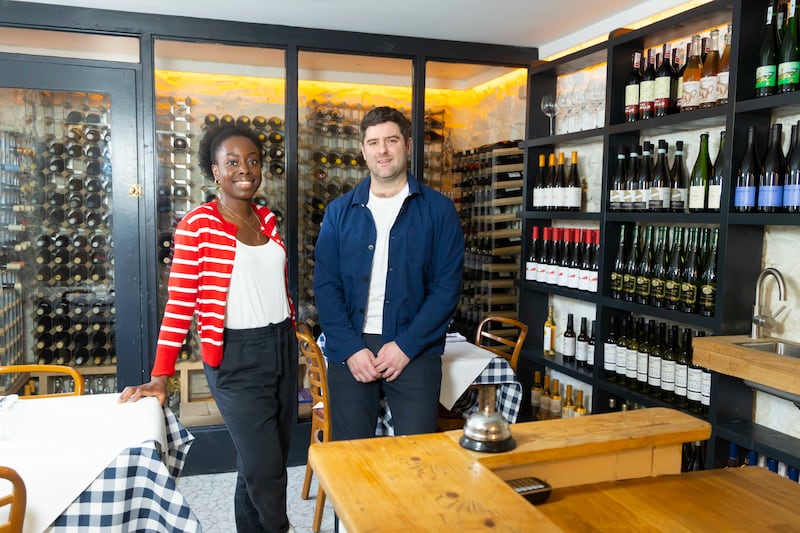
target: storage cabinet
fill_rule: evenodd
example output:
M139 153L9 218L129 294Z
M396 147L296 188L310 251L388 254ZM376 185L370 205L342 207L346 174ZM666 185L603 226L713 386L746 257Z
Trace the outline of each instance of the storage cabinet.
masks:
M593 184L602 199L599 212L569 213L534 211L528 202L522 212L525 257L529 254L531 227L588 221L599 223L602 243L598 294L593 294L525 281L520 282L520 318L531 327L519 367L524 389L529 390L534 369L549 368L580 380L593 388L592 412L606 412L610 398L628 400L646 407L669 405L661 400L604 379L602 340L609 334L609 317L624 313L656 319L716 334L749 333L755 281L761 269L765 225L797 225L800 218L790 214L741 214L733 212L733 186L746 143L747 127L757 125L762 149L766 146L766 133L775 116L798 111L800 92L754 99L755 53L760 39L766 3L725 0L707 4L637 30L617 30L611 33L607 42L531 68L528 138L524 144L526 152L526 198L530 198L532 183L539 155L570 146L601 142L603 152L602 177ZM610 277L622 226L643 225L674 225L719 228L717 307L713 317L682 313L611 298ZM724 180L721 212L687 213L625 212L609 210L608 196L618 148L677 134L696 147L700 132L726 131ZM624 120L624 82L631 70L631 52L653 47L733 22L729 103L718 106L629 123ZM714 428L706 453L706 465L725 465L729 442L769 455L796 467L800 462L797 439L752 423L754 393L739 379L714 373L708 417ZM559 77L568 75L607 62L605 122L600 128L550 135L548 118L537 108L542 96L555 93ZM591 371L564 363L560 356L546 357L542 353L543 328L548 304L554 296L595 304L598 324L595 364ZM698 152L685 158L690 169Z

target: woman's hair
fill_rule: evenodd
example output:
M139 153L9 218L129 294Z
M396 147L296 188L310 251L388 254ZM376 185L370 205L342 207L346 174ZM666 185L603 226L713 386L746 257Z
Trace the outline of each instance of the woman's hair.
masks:
M263 164L266 154L266 152L256 132L248 127L236 125L226 126L218 126L209 128L205 133L199 144L199 163L201 172L209 179L213 180L213 173L211 167L215 163L214 159L216 151L225 140L232 137L244 137L252 141L259 151L259 156Z
M401 112L396 109L386 106L372 108L364 117L360 125L361 141L363 144L366 130L368 127L388 122L393 122L398 125L403 136L404 143L411 137L411 123Z

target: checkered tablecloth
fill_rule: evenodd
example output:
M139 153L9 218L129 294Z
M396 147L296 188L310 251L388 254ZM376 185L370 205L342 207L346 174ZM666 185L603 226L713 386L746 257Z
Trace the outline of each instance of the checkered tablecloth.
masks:
M198 532L202 530L198 520L177 488L175 478L180 475L190 446L194 438L178 420L171 410L165 408L165 421L167 432L167 450L161 450L161 445L156 441L148 441L122 452L56 520L46 532L140 532Z
M474 385L489 384L497 384L496 395L497 400L496 409L509 424L516 422L522 398L522 388L507 360L501 357L494 357L474 381ZM452 410L462 415L465 419L478 409L478 389L471 386L457 401ZM382 398L379 414L379 418L376 429L376 435L389 436L394 436L393 421L390 408Z

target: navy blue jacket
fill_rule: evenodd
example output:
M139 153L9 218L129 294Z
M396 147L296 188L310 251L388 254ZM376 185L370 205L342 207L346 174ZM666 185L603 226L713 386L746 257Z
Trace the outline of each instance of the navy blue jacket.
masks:
M383 321L383 344L395 341L407 356L413 359L424 353L443 353L446 330L460 296L463 270L464 238L458 215L451 200L440 193L420 183L408 173L409 193L390 232L387 277ZM375 223L368 206L370 180L368 176L351 191L331 202L327 207L315 248L314 294L322 328L326 338L325 354L331 362L341 363L365 346L362 337L376 235Z

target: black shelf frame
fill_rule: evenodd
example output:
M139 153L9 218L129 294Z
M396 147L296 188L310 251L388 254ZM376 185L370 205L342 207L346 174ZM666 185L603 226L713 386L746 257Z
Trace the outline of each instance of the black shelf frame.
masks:
M536 176L536 156L554 145L601 139L604 145L600 212L577 216L555 212L525 211L523 258L528 255L531 225L549 225L553 220L570 219L598 221L601 232L600 275L598 293L585 293L539 283L522 282L520 319L530 326L527 344L519 363L521 382L528 389L529 376L522 375L523 369L549 367L593 386L592 412L604 412L606 399L614 397L648 406L676 407L657 398L604 379L602 339L607 338L610 315L632 313L705 330L717 335L749 333L754 283L761 269L765 225L800 226L800 217L792 213L761 214L733 212L733 179L724 181L722 211L705 213L633 212L608 211L606 192L616 164L616 148L671 133L723 126L727 133L725 147L725 176L733 176L744 152L747 128L755 124L760 134L759 146L765 146L767 127L778 117L800 112L800 91L755 99L752 77L756 67L756 54L762 30L765 3L742 0L716 0L637 30L616 29L605 42L549 63L537 63L531 68L526 159L525 197L530 199L532 176ZM609 282L621 226L635 223L648 225L719 226L718 279L718 303L715 316L707 317L611 299ZM675 40L728 22L733 23L729 100L728 104L631 123L625 122L622 90L629 73L632 52ZM727 441L766 454L795 467L800 463L800 440L751 422L755 393L740 379L712 372L712 398L707 418L714 428L707 449L706 465L723 466L727 458ZM534 105L544 94L555 93L558 76L603 63L607 63L605 127L550 136L548 119ZM551 294L596 303L597 339L594 372L579 372L559 359L542 356L542 330Z
M589 221L593 221L600 222L603 217L602 213L596 212L581 212L559 211L525 211L518 214L525 220L541 220L545 221L562 220Z

